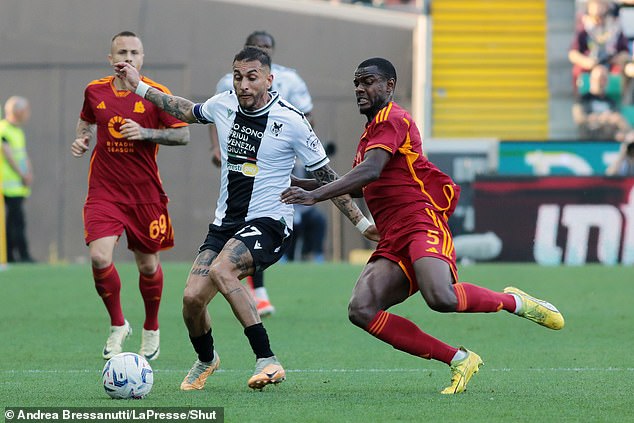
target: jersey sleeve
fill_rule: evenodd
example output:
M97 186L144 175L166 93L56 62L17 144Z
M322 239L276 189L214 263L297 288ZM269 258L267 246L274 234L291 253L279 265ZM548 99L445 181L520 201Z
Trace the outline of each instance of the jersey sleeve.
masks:
M96 123L96 118L94 114L94 111L90 102L90 96L89 87L86 87L84 91L84 100L82 108L80 114L80 119L91 124Z
M233 90L233 75L229 73L228 73L221 78L217 84L215 93L218 94L225 91L232 90Z
M312 111L313 107L312 99L305 82L295 71L289 73L289 86L294 87L290 91L287 99L291 104L304 113L309 113Z
M215 123L214 115L217 103L218 103L218 97L222 94L217 94L212 97L203 103L199 103L195 104L193 109L193 113L198 122L202 124L211 124Z
M297 132L295 138L294 148L297 155L304 165L306 170L311 172L320 168L329 163L329 159L326 154L323 145L312 129L306 118L302 116L298 122L297 127Z

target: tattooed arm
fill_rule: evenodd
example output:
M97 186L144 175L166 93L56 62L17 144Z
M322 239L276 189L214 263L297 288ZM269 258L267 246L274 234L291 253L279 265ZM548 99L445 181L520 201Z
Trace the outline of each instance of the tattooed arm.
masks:
M163 145L185 145L189 142L190 136L189 129L188 127L166 128L160 129L144 128L136 122L126 117L125 122L122 126L121 124L120 132L126 139L133 140L144 140Z
M81 157L89 148L89 144L90 140L94 137L96 125L87 122L79 118L76 128L76 137L74 141L71 146L71 154L76 157Z
M194 117L193 112L194 103L187 99L180 97L166 94L155 88L150 87L145 93L144 98L157 106L169 114L184 122L191 123L198 123L197 119ZM127 63L123 62L119 62L114 65L116 74L124 83L129 91L135 92L140 82L140 77L138 71L134 67Z

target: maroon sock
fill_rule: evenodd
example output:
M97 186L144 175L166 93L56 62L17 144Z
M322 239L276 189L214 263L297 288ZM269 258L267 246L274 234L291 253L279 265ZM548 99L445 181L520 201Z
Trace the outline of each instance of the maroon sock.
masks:
M493 291L479 286L467 283L457 283L453 285L458 301L457 312L477 313L478 312L497 312L503 309L512 313L515 311L516 305L515 299L512 295Z
M121 282L117 270L112 262L111 265L103 269L99 269L93 266L93 275L97 292L100 295L110 317L111 325L114 326L121 326L125 324L124 316L121 308L120 297Z
M139 288L144 302L146 315L143 327L147 330L156 330L159 328L158 315L163 286L163 281L164 279L161 265L159 264L155 273L151 275L140 274L139 279Z
M367 330L370 334L394 347L394 348L425 359L434 359L449 364L457 351L458 350L423 332L412 322L402 317L381 310L376 315L368 326Z

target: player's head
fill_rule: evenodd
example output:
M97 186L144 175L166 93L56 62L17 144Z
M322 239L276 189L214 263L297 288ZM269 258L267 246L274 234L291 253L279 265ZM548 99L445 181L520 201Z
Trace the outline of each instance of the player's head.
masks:
M263 50L255 47L245 47L234 57L233 66L233 84L240 106L246 110L256 110L264 106L268 102L269 98L268 90L271 88L273 77L270 72L271 62L270 56Z
M255 31L247 37L244 47L256 47L264 50L271 58L274 51L275 45L275 41L272 35L265 31Z
M111 45L111 50L108 59L111 65L118 62L127 62L140 71L143 64L144 53L142 43L139 37L134 33L130 31L124 31L117 34L112 38Z
M18 96L12 96L5 102L4 109L6 118L10 123L14 125L19 126L26 123L29 119L31 114L30 107L28 100L24 97Z
M354 75L355 94L360 113L366 115L369 121L375 116L377 112L391 101L394 93L397 79L396 71L392 63L385 59L381 58L373 58L363 61L357 68Z

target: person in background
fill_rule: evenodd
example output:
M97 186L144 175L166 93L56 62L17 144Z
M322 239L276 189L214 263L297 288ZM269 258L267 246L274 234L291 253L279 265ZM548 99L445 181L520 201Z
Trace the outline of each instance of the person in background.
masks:
M81 157L89 150L91 142L96 141L91 155L87 197L83 211L85 241L89 248L95 287L105 306L110 318L110 333L102 352L103 359L108 359L123 351L123 342L133 333L130 323L125 319L120 302L121 281L113 260L113 253L121 235L125 231L129 249L133 252L139 274L138 285L146 309L139 353L149 360L157 359L160 352L160 334L158 316L164 280L158 252L174 246L174 234L167 208L168 198L163 189L156 160L160 144L169 145L186 145L189 141L189 129L187 125L161 110L149 101L141 99L128 91L122 81L112 75L90 82L84 92L84 101L76 129L76 137L71 146L72 156ZM111 66L118 62L124 62L140 71L145 60L142 40L134 32L122 31L112 38L108 59ZM167 88L143 76L143 81L160 91L170 93Z
M2 176L0 177L5 204L7 247L7 259L9 263L15 262L30 263L34 261L30 254L26 230L26 219L24 209L24 203L31 193L31 188L33 181L33 175L32 166L27 151L27 145L23 126L27 124L31 115L30 105L26 98L19 96L12 96L5 102L5 118L0 123L0 140L2 144L1 165Z
M276 92L283 98L304 114L309 123L314 126L312 115L313 104L312 99L305 82L294 69L283 66L276 63L271 63L271 73L274 79L270 90ZM254 275L247 277L247 282L256 300L256 304L259 315L263 317L271 315L275 312L275 308L271 302L267 291L264 285L264 273L258 270ZM255 31L247 36L244 47L256 47L262 49L272 58L275 48L275 40L272 35L265 31ZM217 130L214 124L208 124L212 155L212 163L219 167L221 162ZM228 73L219 80L216 86L216 94L233 89L233 73Z

